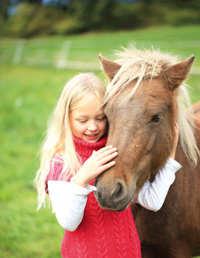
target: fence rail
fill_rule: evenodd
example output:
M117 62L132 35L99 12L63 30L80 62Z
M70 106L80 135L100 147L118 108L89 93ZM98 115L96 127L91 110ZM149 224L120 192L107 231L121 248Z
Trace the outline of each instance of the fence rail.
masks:
M80 70L84 69L93 70L100 70L100 65L97 56L102 51L105 56L109 56L116 47L114 44L112 49L100 43L98 46L88 40L83 41L73 40L60 40L54 41L46 39L29 40L21 39L16 40L0 40L0 63L7 63L15 65L35 66L44 67L53 67L59 69L75 69ZM199 53L200 47L200 40L185 40L184 42L179 40L174 41L166 40L155 41L143 40L130 40L126 42L125 47L133 45L140 48L151 47L167 50L170 52L175 52L176 50L184 56L188 57L192 54L194 49ZM192 73L196 74L200 74L200 67L196 66L192 69Z

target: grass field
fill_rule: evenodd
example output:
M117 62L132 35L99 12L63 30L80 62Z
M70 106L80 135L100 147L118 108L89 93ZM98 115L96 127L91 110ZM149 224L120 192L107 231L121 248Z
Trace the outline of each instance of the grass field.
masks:
M32 182L39 165L39 159L38 154L45 130L47 121L66 81L80 71L92 71L104 79L99 67L97 56L100 52L109 59L115 49L119 50L121 46L127 46L134 43L138 47L153 47L179 55L183 59L188 57L193 53L196 57L194 68L188 82L191 87L190 93L193 103L200 99L200 27L185 27L173 28L165 27L134 31L113 33L91 34L61 38L43 38L21 41L22 48L17 58L16 47L20 51L19 40L0 39L0 141L1 145L0 152L0 230L0 258L33 258L37 257L46 258L55 258L60 257L60 246L63 234L63 230L58 224L51 210L45 209L36 212L36 192L33 188ZM63 69L56 69L59 62L63 65ZM65 60L61 58L61 54L65 56Z

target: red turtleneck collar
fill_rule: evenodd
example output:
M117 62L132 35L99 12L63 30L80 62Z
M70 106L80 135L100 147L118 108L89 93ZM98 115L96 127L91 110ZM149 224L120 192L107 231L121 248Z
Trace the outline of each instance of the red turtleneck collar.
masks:
M102 148L105 147L107 139L107 135L104 135L98 142L90 143L92 142L87 142L74 136L73 135L73 139L75 147L75 151L82 157L87 157L87 158L91 156L93 152L93 151L97 151Z

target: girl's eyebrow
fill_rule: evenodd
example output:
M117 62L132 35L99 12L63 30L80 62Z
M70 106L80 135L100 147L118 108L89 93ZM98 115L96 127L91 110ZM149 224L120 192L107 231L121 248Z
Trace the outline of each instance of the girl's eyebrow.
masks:
M104 111L105 110L99 110L99 114L105 114Z
M96 115L98 116L105 116L105 113L100 113L98 114Z
M78 118L87 118L89 116L85 115L81 115L81 114L76 117ZM100 113L95 115L97 116L95 117L100 116L105 116L105 114L104 113Z
M78 118L87 118L89 116L83 115L81 115L81 114L76 117Z
M77 118L87 118L88 116L89 115L79 112L81 113L77 114ZM100 112L95 115L98 116L105 115L104 111L100 111Z

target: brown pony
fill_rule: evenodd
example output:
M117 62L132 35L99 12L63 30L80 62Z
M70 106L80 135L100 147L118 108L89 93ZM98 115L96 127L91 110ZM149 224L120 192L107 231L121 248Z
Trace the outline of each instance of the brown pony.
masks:
M118 155L115 166L99 176L95 181L97 189L96 197L101 207L107 209L118 211L124 210L130 203L134 195L147 180L153 181L158 170L162 168L167 160L173 145L174 133L173 127L175 120L179 123L180 133L176 156L176 160L182 165L182 169L176 173L176 179L170 189L163 206L158 212L149 211L136 204L131 205L136 225L141 242L143 258L188 258L200 254L200 165L199 160L200 130L200 101L194 107L194 116L193 120L189 109L185 112L186 107L184 103L188 103L188 96L184 82L189 72L194 60L193 56L182 62L178 62L175 57L155 51L142 51L135 49L125 50L118 53L119 57L115 62L100 57L104 72L110 82L105 99L105 110L109 123L108 145L116 146L118 150Z

